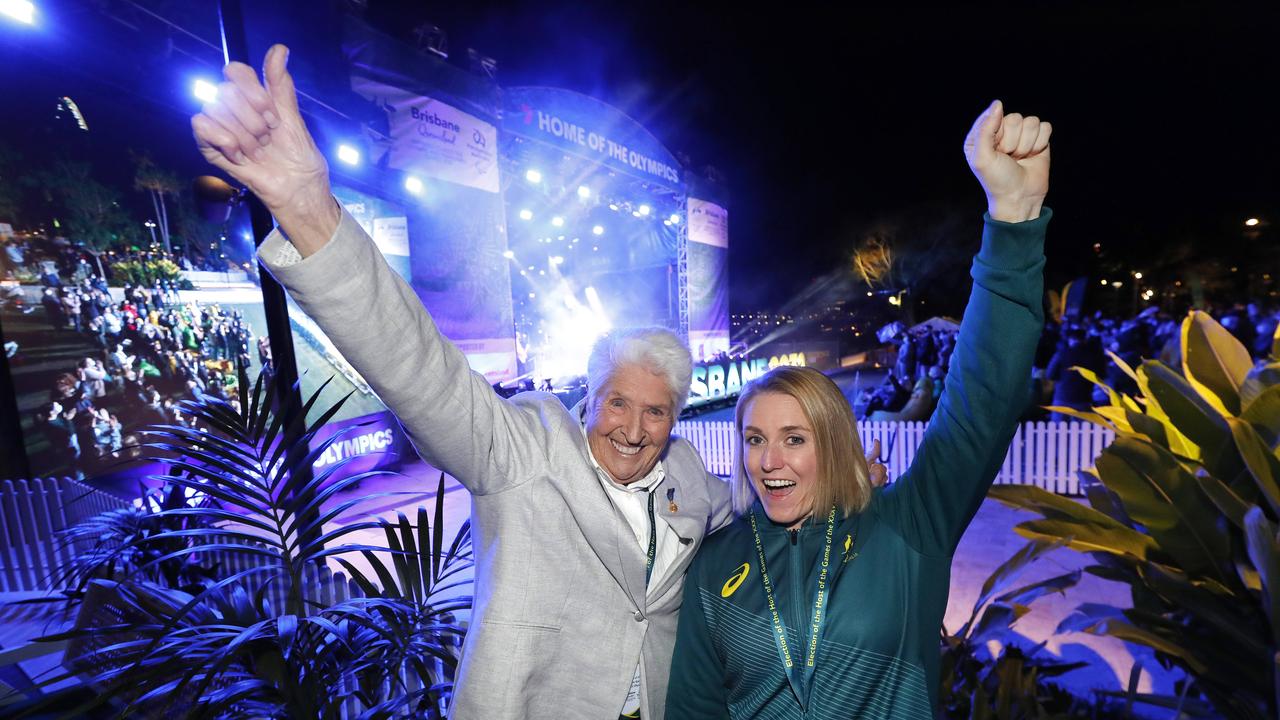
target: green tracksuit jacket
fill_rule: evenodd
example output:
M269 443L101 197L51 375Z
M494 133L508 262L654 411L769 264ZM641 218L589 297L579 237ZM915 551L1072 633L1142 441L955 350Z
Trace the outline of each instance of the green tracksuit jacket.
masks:
M803 707L783 668L759 570L758 553L748 518L740 518L706 541L687 574L665 713L668 720L715 718L749 719L933 718L939 671L939 630L947 604L952 554L1003 461L1018 418L1025 406L1032 359L1043 323L1042 303L1043 235L1051 214L1046 207L1038 219L1013 225L987 219L981 248L972 265L973 286L940 401L911 467L891 485L876 492L865 512L836 519L828 570L831 587L807 701ZM755 510L768 572L794 661L803 668L826 535L826 515L793 532L770 524L757 502Z

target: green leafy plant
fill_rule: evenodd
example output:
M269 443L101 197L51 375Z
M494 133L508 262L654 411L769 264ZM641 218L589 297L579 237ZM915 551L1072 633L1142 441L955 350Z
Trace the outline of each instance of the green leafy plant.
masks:
M196 553L178 553L182 549L203 543L203 535L180 532L213 527L210 517L199 513L181 514L171 511L208 506L211 502L201 493L193 493L180 485L167 483L155 491L143 489L139 503L91 517L59 533L58 541L60 550L68 560L60 565L50 585L66 589L63 594L74 601L80 599L90 581L96 579L143 579L164 587L195 593L220 575L217 565L208 563Z
M322 718L441 717L464 631L453 615L469 608L470 529L467 523L447 546L442 532L444 476L440 476L433 528L420 508L415 526L402 515L394 523L378 519L342 524L342 519L369 499L402 493L378 493L340 501L339 494L378 472L343 475L341 462L314 474L313 464L344 432L318 444L315 435L340 409L345 398L306 422L324 386L303 403L298 398L273 405L274 390L259 379L243 413L221 400L186 404L198 428L164 426L151 430L146 448L177 471L167 482L207 501L171 504L154 512L162 527L83 560L78 577L88 577L74 629L42 639L68 642L65 675L43 679L43 686L80 677L98 692L67 714L75 718L108 705L120 716L217 718ZM216 553L239 556L245 569L223 572L217 579L176 589L157 569L174 560ZM365 597L344 598L322 561L353 553L363 554L375 572L376 582L350 562L341 562ZM353 534L373 532L387 538L387 546L344 542ZM125 544L146 552L124 563ZM28 709L39 712L57 697Z
M1017 587L1011 588L1025 569L1037 558L1064 543L1031 542L995 570L985 582L968 620L952 635L943 630L939 698L941 717L968 720L1079 717L1087 707L1084 702L1052 682L1053 678L1087 665L1081 662L1064 662L1045 651L1043 643L1028 648L1013 628L1014 624L1031 610L1029 606L1036 598L1051 592L1062 593L1077 583L1081 575L1079 570ZM996 640L1002 649L993 657L988 650L988 642Z
M1112 360L1134 379L1141 393L1135 398L1116 392L1084 369L1079 372L1104 390L1110 402L1083 413L1060 407L1053 410L1112 428L1117 437L1086 474L1087 505L1028 486L1001 486L991 490L994 497L1040 516L1017 525L1018 532L1031 540L1061 543L1092 558L1085 571L1130 586L1133 607L1121 608L1086 602L1061 624L1058 631L1084 631L1150 647L1163 666L1180 668L1187 677L1176 696L1143 695L1140 700L1193 715L1249 720L1278 717L1277 676L1280 672L1280 500L1280 338L1269 361L1255 368L1246 349L1208 315L1196 312L1186 317L1181 329L1181 369L1150 360L1133 369L1112 355Z
M179 289L192 289L191 281L186 280L177 264L167 259L153 259L149 260L129 260L117 262L111 265L112 277L112 284L121 286L125 284L140 285L150 287L155 280L161 280L172 281L178 284Z

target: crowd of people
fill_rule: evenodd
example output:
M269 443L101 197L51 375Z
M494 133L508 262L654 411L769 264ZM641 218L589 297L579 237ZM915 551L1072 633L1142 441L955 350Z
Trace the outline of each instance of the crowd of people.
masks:
M138 444L137 431L150 424L190 424L180 405L182 400L201 401L208 397L238 403L238 364L249 368L255 348L263 365L269 366L269 356L238 310L224 311L219 305L184 302L174 285L156 281L151 287L127 286L116 296L96 274L71 284L44 287L40 305L53 335L75 333L88 340L94 349L54 378L47 401L36 415L36 428L44 435L55 458L61 459L66 470L77 477L106 469L124 446Z
M896 361L880 385L863 391L854 400L854 408L858 418L876 421L920 421L927 420L942 393L944 380L955 344L956 329L921 327L897 332L894 337L897 346Z
M1133 368L1145 360L1160 360L1173 367L1180 367L1180 329L1182 318L1151 306L1132 318L1115 318L1100 312L1046 323L1031 372L1032 399L1023 418L1029 420L1067 420L1066 414L1047 412L1046 406L1083 410L1108 402L1104 391L1073 368L1087 368L1112 389L1132 396L1139 393L1135 381L1107 356L1109 351ZM941 394L956 336L955 330L922 328L896 333L897 359L880 385L863 390L853 401L859 418L870 420L928 420ZM1208 312L1250 350L1255 362L1269 355L1280 316L1280 305L1254 301L1208 308Z
M186 254L157 249L119 248L96 256L87 249L64 238L50 238L39 235L0 235L0 279L27 274L35 276L43 284L58 286L65 277L76 283L95 274L106 271L109 280L113 263L149 263L168 260L183 271L233 272L243 269L221 254L207 254L195 252L191 258Z
M1139 394L1134 380L1107 356L1110 352L1133 368L1145 360L1159 360L1174 368L1181 368L1180 331L1182 316L1169 314L1153 306L1130 318L1117 319L1099 313L1048 324L1042 336L1035 363L1041 404L1082 410L1107 402L1104 391L1072 368L1079 367L1091 371L1115 391L1131 395ZM1268 357L1280 317L1280 306L1253 301L1207 308L1208 312L1247 348L1256 362ZM1052 419L1065 420L1065 415L1054 412Z

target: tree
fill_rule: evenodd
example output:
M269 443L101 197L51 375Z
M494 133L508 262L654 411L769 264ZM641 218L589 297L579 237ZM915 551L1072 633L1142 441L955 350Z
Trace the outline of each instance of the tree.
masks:
M186 189L179 194L174 205L173 221L175 234L173 238L182 244L184 256L194 263L198 255L209 256L215 253L216 244L220 242L223 234L224 224L205 220L196 210L196 201L190 190Z
M0 144L0 222L17 223L19 216L22 192L22 179L21 169L22 157L18 152L6 144Z
M901 215L882 219L863 228L851 255L850 264L854 274L870 288L897 297L908 320L912 319L917 303L927 294L948 305L955 305L955 298L963 298L968 275L965 271L972 256L975 233L957 212L931 213L924 211L913 211Z
M148 152L136 153L131 151L130 154L135 166L134 186L136 190L147 192L152 202L163 245L167 252L172 252L168 214L168 209L165 199L166 195L175 197L181 186L176 175L158 166Z
M40 176L47 197L64 210L67 230L72 239L81 241L97 260L99 273L105 277L100 255L106 252L119 240L133 239L134 224L119 203L120 195L117 191L93 179L90 165L60 158Z

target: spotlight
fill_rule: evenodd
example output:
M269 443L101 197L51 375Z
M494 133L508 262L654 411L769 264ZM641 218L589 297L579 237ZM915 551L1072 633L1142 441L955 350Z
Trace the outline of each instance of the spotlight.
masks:
M668 226L668 227L672 226L671 220L667 219L666 218L663 222L664 226Z
M674 225L679 224L680 222L680 216L674 212L669 218L669 222Z
M423 190L423 184L421 180L414 176L410 176L405 179L404 185L405 189L412 194L419 195Z
M594 225L592 228L592 234L599 236L604 234L604 227L601 225Z
M534 184L540 183L542 180L542 176L541 172L535 169L529 169L525 175L527 181Z
M514 252L510 250L503 251L503 257L507 259L514 259Z
M638 211L641 216L647 216L651 213L651 208L646 204L642 204L638 207Z
M357 149L349 145L343 144L337 148L337 156L340 161L348 165L355 166L360 163L361 155Z
M608 206L610 210L615 211L619 209L618 205L614 203L610 203Z
M28 25L33 25L35 9L34 4L26 0L0 0L0 14L6 15L13 19Z
M578 187L577 194L579 198L585 200L589 198L591 194L591 189L587 186L583 185Z
M1245 226L1253 227L1259 225L1260 223L1259 219L1255 217L1251 217L1245 221Z
M564 219L559 216L554 216L551 221L552 225L556 227L562 227L564 224Z
M196 79L193 85L193 93L196 98L204 103L211 103L217 100L218 93L218 89L216 85L204 79Z
M521 209L519 212L520 219L527 221L533 219L533 214L531 210L527 209Z
M548 259L553 266L558 266L564 262L564 258L561 256L552 256Z
M1134 278L1140 280L1143 278L1143 274L1140 272L1134 272L1133 275Z

